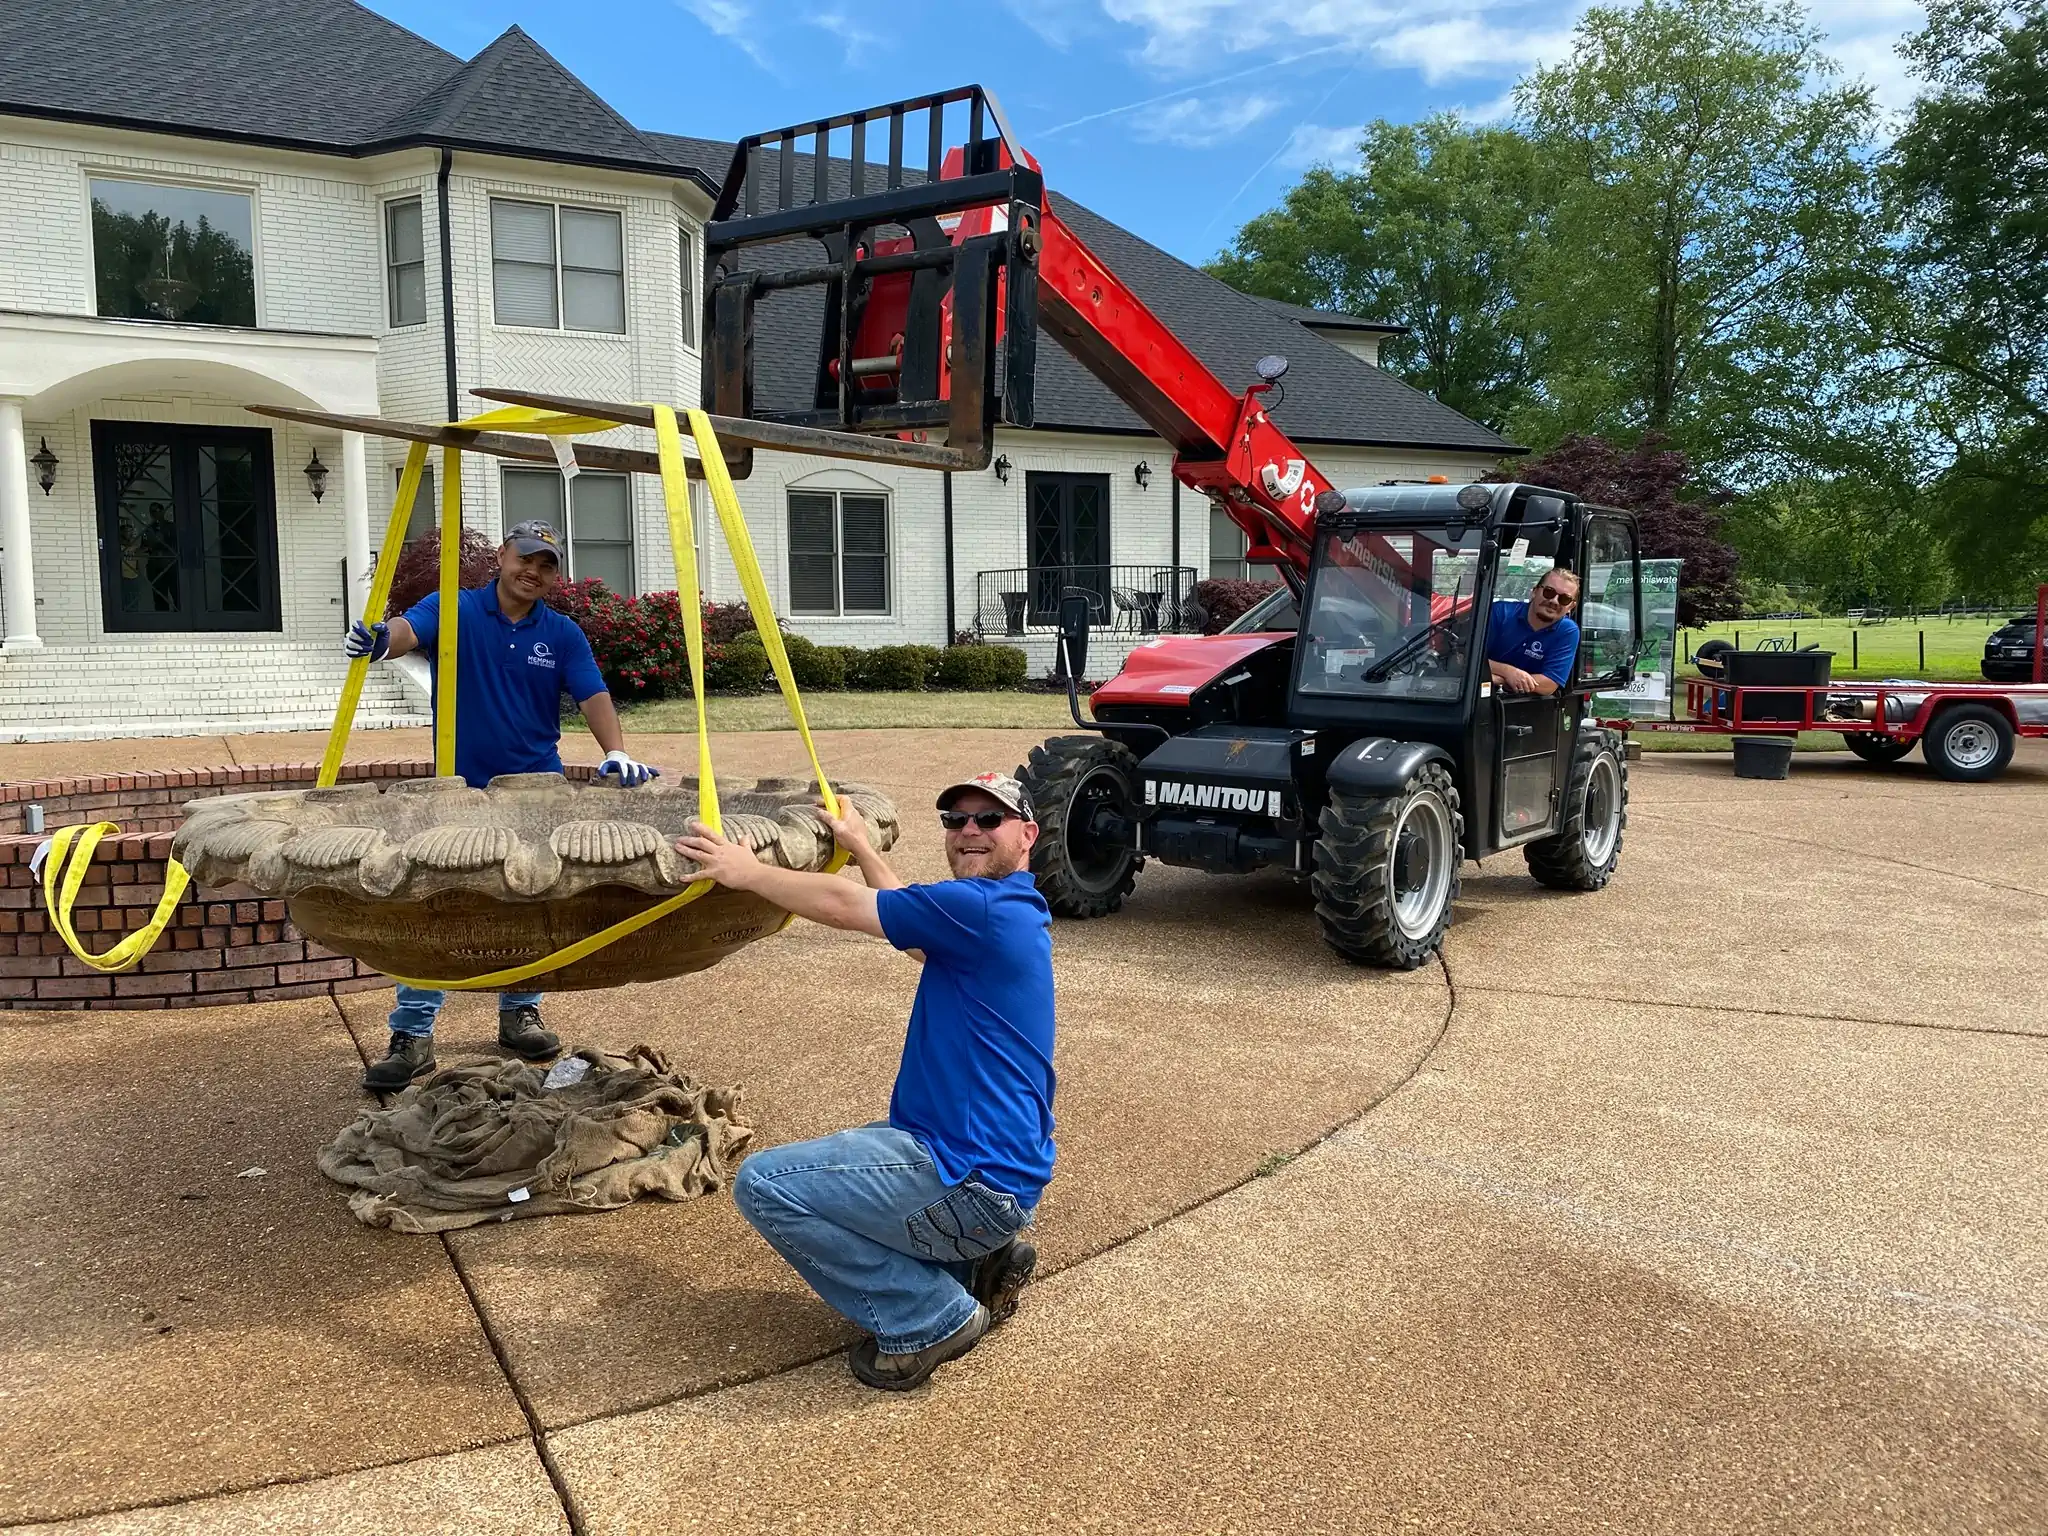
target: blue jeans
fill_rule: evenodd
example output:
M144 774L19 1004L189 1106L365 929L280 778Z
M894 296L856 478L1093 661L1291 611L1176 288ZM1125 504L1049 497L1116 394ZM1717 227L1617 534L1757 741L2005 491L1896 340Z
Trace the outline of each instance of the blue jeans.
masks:
M422 1037L432 1035L436 1018L445 1000L445 993L439 990L416 988L400 983L396 986L397 1004L389 1018L389 1027L394 1034ZM526 1005L538 1005L544 995L540 993L507 993L499 994L499 1009L503 1011Z
M1013 1197L972 1180L948 1187L921 1143L904 1131L879 1123L810 1141L775 1147L747 1156L733 1184L734 1203L754 1228L788 1261L827 1304L875 1337L883 1353L913 1353L949 1337L969 1321L977 1304L967 1289L974 1261L1000 1247L1032 1221L1032 1213Z

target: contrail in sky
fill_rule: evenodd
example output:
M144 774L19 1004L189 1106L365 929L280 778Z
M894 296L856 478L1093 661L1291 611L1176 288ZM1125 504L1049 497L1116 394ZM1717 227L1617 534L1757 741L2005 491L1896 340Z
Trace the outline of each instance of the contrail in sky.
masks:
M1184 86L1168 92L1087 115L1040 131L1048 135L1174 99L1181 96L1304 60L1339 51L1348 51L1349 45L1340 43L1327 45L1250 67L1244 70Z

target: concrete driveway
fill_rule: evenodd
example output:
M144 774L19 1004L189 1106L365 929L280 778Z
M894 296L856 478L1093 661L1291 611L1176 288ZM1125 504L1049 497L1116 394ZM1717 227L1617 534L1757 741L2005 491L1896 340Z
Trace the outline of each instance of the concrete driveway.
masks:
M1047 1272L1013 1323L916 1395L870 1394L844 1372L845 1330L717 1199L412 1239L357 1228L311 1154L361 1107L353 1076L382 1042L383 995L176 1014L0 1014L0 1522L78 1531L1243 1530L2048 1530L2048 1010L2048 751L2029 743L2007 780L1978 788L1804 755L1785 784L1734 781L1724 757L1651 756L1636 765L1622 875L1595 897L1540 892L1506 856L1469 875L1443 965L1401 977L1347 969L1318 944L1305 898L1287 882L1149 870L1117 919L1059 927L1061 1168L1040 1215ZM655 1043L698 1077L743 1084L765 1140L789 1140L881 1112L915 972L878 944L800 927L692 979L551 1000L549 1016L572 1043ZM956 772L1017 762L1028 736L970 731L844 733L821 742L831 772L885 786L911 814L899 865L915 878L942 872L925 797ZM317 741L94 743L147 764L306 759ZM792 772L796 742L786 734L721 739L722 773ZM489 1002L464 998L443 1024L443 1057L491 1038ZM0 778L62 768L42 748L0 748ZM359 736L363 756L418 756L417 732ZM689 762L682 741L640 742L659 761Z

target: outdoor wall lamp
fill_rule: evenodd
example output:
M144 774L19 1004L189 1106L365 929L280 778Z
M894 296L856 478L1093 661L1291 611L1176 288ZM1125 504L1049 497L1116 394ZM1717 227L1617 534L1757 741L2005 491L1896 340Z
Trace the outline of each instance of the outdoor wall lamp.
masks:
M1139 488L1144 490L1147 486L1152 472L1147 461L1140 460L1134 470L1134 477Z
M1006 484L1012 467L1007 457L998 455L992 466L999 481Z
M40 441L40 451L29 460L36 466L38 483L46 496L50 495L56 480L56 473L60 460L48 447L47 440L44 436Z
M328 468L320 462L316 448L303 471L316 502L323 498L325 485L329 472Z

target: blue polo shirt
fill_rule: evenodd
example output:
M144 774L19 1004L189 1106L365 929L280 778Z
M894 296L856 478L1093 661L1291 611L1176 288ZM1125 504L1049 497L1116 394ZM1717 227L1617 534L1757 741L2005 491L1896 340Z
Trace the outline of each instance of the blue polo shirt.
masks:
M1529 606L1527 602L1497 601L1492 605L1487 644L1488 660L1504 662L1537 675L1547 676L1562 689L1569 683L1579 641L1579 628L1573 619L1564 616L1545 629L1535 629L1529 622Z
M897 949L919 949L925 955L889 1113L889 1124L912 1135L928 1150L941 1177L951 1186L974 1179L1034 1207L1053 1171L1054 1009L1049 910L1027 869L1001 880L967 878L877 891L878 914L885 936Z
M579 703L606 689L586 636L573 621L541 602L516 624L503 614L495 582L459 592L457 707L455 766L457 774L475 788L502 774L563 771L559 751L561 697L565 693ZM432 668L438 669L439 592L428 594L404 614Z

